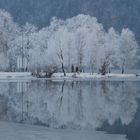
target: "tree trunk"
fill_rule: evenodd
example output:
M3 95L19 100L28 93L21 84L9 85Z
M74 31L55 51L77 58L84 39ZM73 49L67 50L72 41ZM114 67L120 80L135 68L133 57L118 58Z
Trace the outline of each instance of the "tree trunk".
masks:
M124 66L122 66L122 74L124 74Z
M125 70L125 61L124 59L122 66L122 74L124 74Z
M66 75L66 74L63 63L62 64L62 70L65 77Z
M71 72L74 73L74 65L72 65L71 68Z
M91 74L95 73L94 72L94 67L92 63L91 65Z
M109 67L109 73L111 73L111 69Z

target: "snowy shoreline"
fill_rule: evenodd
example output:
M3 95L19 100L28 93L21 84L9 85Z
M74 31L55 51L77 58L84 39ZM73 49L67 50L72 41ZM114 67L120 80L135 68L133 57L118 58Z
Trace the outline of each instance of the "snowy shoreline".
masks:
M0 72L0 80L37 80L41 79L50 80L136 80L140 81L140 75L132 74L122 74L112 73L104 75L99 74L95 73L91 74L92 73L67 73L65 77L64 77L63 73L54 73L52 77L50 78L38 78L34 76L33 77L31 72Z

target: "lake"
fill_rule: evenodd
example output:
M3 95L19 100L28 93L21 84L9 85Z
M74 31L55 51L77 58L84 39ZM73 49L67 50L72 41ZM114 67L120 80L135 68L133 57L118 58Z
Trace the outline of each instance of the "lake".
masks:
M28 81L0 81L0 121L9 122L13 122L22 124L42 126L53 129L61 129L84 130L91 130L104 131L110 134L126 135L126 139L131 140L140 140L140 132L139 134L140 126L140 81L81 81L56 81L38 80Z

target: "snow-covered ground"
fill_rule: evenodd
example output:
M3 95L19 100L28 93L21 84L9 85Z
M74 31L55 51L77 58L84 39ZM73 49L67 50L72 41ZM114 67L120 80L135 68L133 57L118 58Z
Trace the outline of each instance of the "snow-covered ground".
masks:
M65 78L63 74L63 73L55 73L54 75L53 73L53 78L60 79L72 79L70 78L75 79L84 79L82 80L91 79L140 79L140 76L136 76L136 74L122 74L112 73L104 75L99 74L95 73L91 74L92 73L67 73Z
M9 78L22 77L26 77L31 76L31 73L29 72L0 72L0 78L5 77L3 78L7 77Z
M93 79L127 79L125 80L129 79L133 79L140 80L140 75L138 76L135 75L137 74L122 74L112 73L104 75L99 74L95 73L91 74L92 73L67 73L65 78L63 74L63 73L54 73L52 77L53 78L48 78L46 79L59 80L80 79L84 80ZM31 72L0 72L0 80L8 80L6 79L11 80L16 79L18 80L23 79L27 80L28 79L39 79L36 77L32 76Z
M90 131L92 130L87 131L83 130L67 130L53 129L49 129L44 127L27 125L21 124L12 123L4 122L0 122L0 140L126 140L125 136L121 135L117 135L105 134L104 132Z

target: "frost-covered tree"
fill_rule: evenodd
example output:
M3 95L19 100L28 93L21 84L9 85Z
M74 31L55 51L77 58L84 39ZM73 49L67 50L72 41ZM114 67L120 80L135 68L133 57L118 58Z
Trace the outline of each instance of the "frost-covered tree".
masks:
M102 45L101 49L102 47L100 54L102 56L98 56L100 57L99 60L101 59L101 61L100 72L104 75L109 72L111 72L111 68L114 67L115 67L116 59L117 59L116 52L118 51L119 45L120 44L119 41L119 36L112 27L111 29L109 29L108 33L106 33L102 41L102 44L101 47ZM101 36L100 37L101 39Z
M77 54L76 52L77 57L76 55L77 59L77 64L79 69L79 73L80 72L84 71L82 70L83 68L82 69L83 65L84 56L85 46L85 37L82 31L78 31L76 34L76 50Z
M10 14L7 12L3 10L0 10L0 49L1 57L2 57L4 58L0 60L2 61L3 60L7 60L4 62L8 62L5 65L5 67L3 62L0 63L3 64L3 67L1 64L1 68L2 67L6 70L12 70L11 67L12 63L11 65L12 61L11 63L12 58L11 60L11 56L8 52L11 47L11 43L19 33L19 28L16 23L14 23L12 18Z
M11 71L19 70L19 69L32 71L39 70L45 70L52 67L57 67L58 70L64 72L64 77L68 71L69 73L72 67L75 72L75 68L79 69L80 72L84 70L92 73L96 71L104 75L112 70L110 69L118 67L122 69L123 74L125 70L125 67L130 68L130 66L134 65L137 59L138 45L136 41L133 33L128 29L123 29L121 33L117 33L113 28L110 28L109 31L105 31L103 25L99 23L95 17L80 14L80 15L65 20L61 20L56 18L52 18L50 25L42 29L38 29L34 26L28 23L21 27L19 27L14 23L12 18L9 13L8 13L0 9L0 55L1 59L0 64L0 70L5 70L9 69Z
M129 67L130 68L135 65L136 61L137 56L136 58L136 56L138 51L138 45L135 39L135 37L133 33L133 32L128 29L123 29L121 33L120 40L120 44L119 49L117 55L117 57L118 63L121 69L121 72L124 73L125 71L125 67Z
M67 58L68 58L67 53L68 46L67 35L68 37L67 33L68 34L66 30L65 25L64 27L60 27L56 33L55 31L53 38L51 40L51 44L49 45L52 45L48 47L51 49L53 49L54 55L53 53L53 58L54 56L56 60L59 66L60 63L62 70L62 71L64 74L64 76L66 76L66 72L65 68L68 63Z

